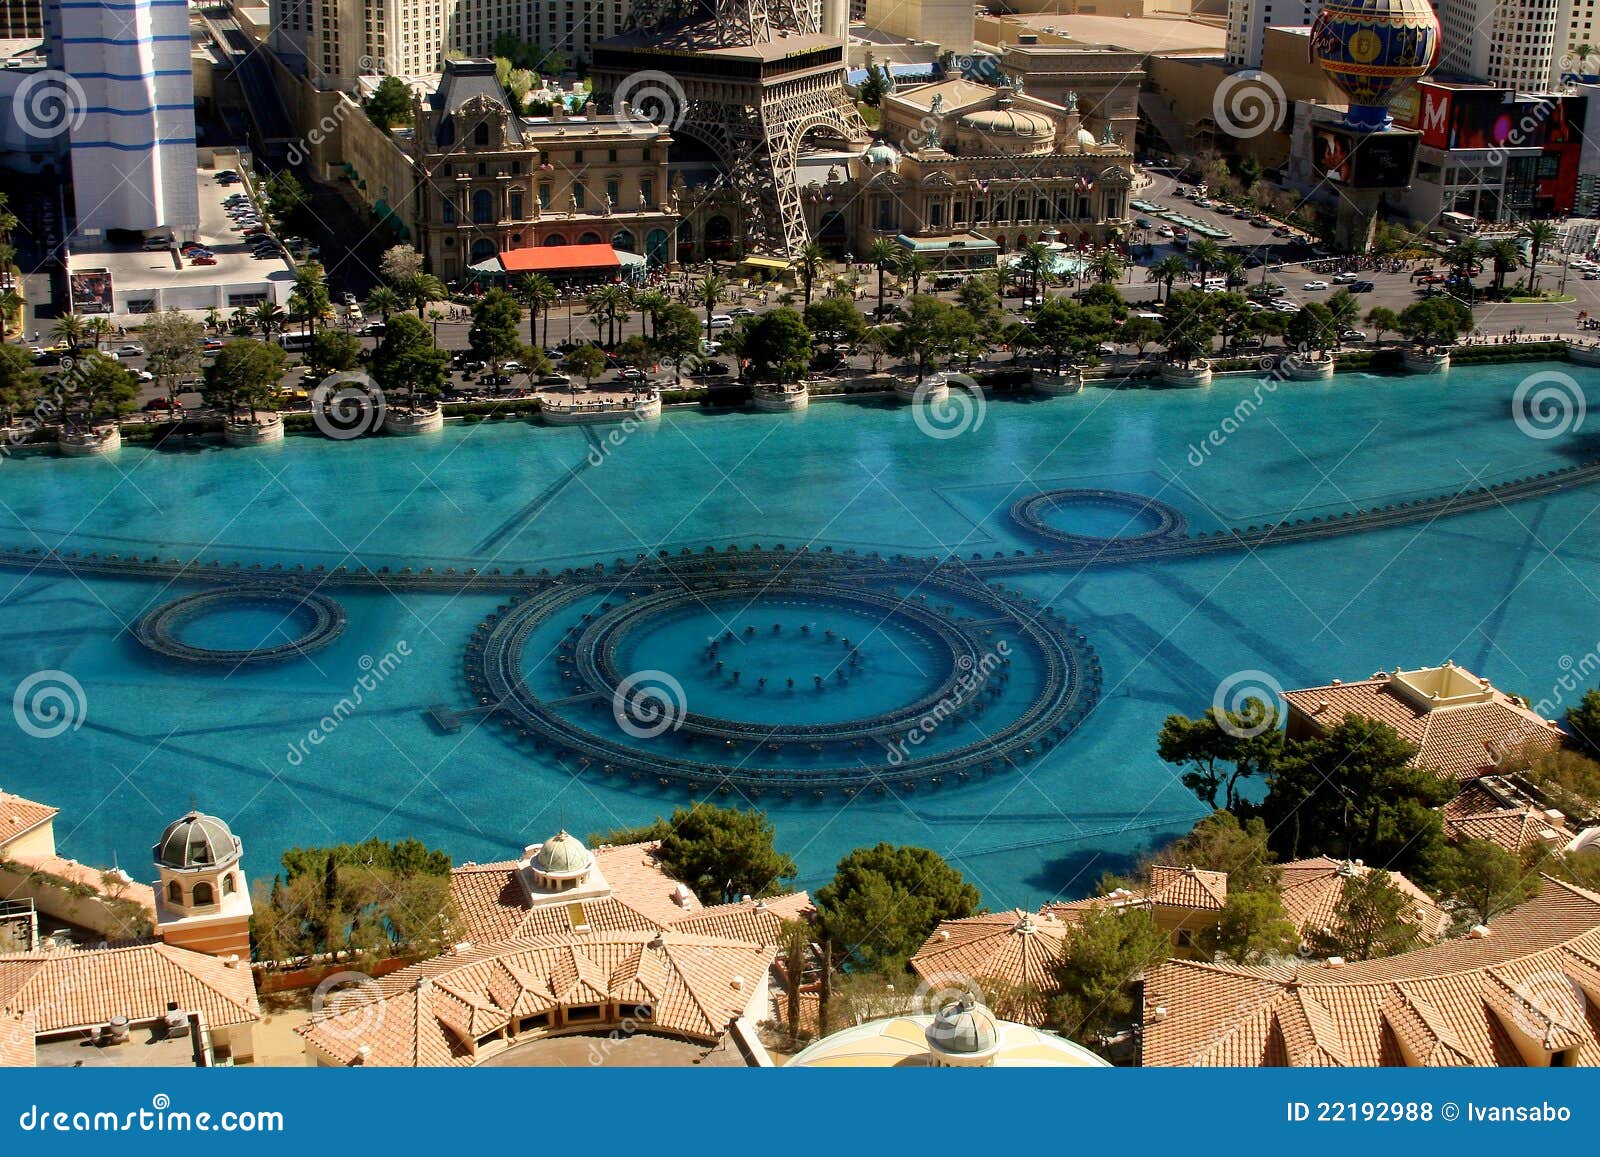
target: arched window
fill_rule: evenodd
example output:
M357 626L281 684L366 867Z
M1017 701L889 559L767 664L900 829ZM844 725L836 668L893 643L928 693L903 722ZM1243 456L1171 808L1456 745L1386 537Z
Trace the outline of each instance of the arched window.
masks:
M666 264L669 259L669 238L665 230L657 229L649 233L646 240L646 253L649 260L652 264Z
M215 901L214 891L211 884L203 882L195 884L193 891L193 902L195 906L212 905Z
M473 242L469 256L469 261L474 264L487 260L495 256L497 252L495 241L485 238L479 238Z
M493 222L493 196L488 190L478 190L472 194L472 205L473 223L478 224L488 224Z
M557 234L550 234L545 239L543 243L546 247L562 246L567 244L567 240L564 236Z
M223 896L233 895L236 890L235 876L231 873L223 875L221 883Z
M636 242L633 234L626 230L619 230L613 236L611 244L614 249L626 252L634 252L636 248Z
M168 901L175 904L182 904L182 891L181 887L177 881L172 881L168 883L167 894Z
M601 239L598 233L591 231L585 231L579 238L577 243L581 245L592 245L601 243Z
M475 126L474 133L474 145L481 147L489 145L489 127L487 122L480 122Z

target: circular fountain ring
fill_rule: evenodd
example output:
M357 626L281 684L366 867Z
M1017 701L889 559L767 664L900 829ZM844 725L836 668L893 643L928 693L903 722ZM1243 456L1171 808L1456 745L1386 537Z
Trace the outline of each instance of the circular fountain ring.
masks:
M1182 535L1187 530L1187 517L1176 508L1157 499L1134 493L1107 489L1063 488L1040 492L1019 500L1011 506L1010 517L1014 523L1032 534L1058 544L1073 547L1097 546L1109 544L1145 544ZM1157 525L1134 533L1103 536L1076 533L1051 525L1044 517L1049 510L1072 505L1110 508L1126 512L1130 521L1154 517Z
M238 584L187 595L157 607L140 618L132 632L135 639L147 649L167 657L189 663L243 665L275 662L302 657L328 646L342 635L347 623L347 613L339 603L325 595L292 587L267 584ZM285 619L309 612L313 620L308 629L295 638L276 645L244 649L222 649L201 647L181 640L178 633L183 623L198 615L219 609L266 606L283 608Z

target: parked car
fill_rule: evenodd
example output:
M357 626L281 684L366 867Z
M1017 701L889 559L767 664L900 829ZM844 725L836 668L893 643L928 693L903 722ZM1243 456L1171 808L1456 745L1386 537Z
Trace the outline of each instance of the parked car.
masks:
M539 376L536 383L541 386L570 386L571 378L567 375L559 373L547 373Z
M1340 337L1341 341L1347 343L1358 343L1367 341L1367 335L1362 331L1354 329L1346 329L1341 332Z
M509 386L512 380L509 375L503 374L488 374L479 379L482 385L497 389L503 386Z
M725 376L731 373L729 366L721 361L712 360L701 363L690 371L690 377L710 377Z
M1302 287L1304 291L1322 291L1330 288L1329 283L1323 280L1312 280L1304 283Z
M375 336L382 335L386 329L386 325L382 320L366 322L358 331L359 336Z
M701 328L712 330L732 328L734 324L732 316L728 314L714 314L706 321L701 321Z
M119 346L116 351L119 355L126 356L141 356L146 352L140 343L126 343Z
M633 367L628 367L619 371L619 378L624 381L633 382L641 382L646 380L647 376L644 371Z
M1150 229L1154 227L1152 223L1148 218L1142 217L1138 217L1135 222L1136 227L1143 229Z
M219 338L213 337L209 337L203 340L203 350L208 353L220 351L223 347L225 343Z
M148 370L140 369L133 371L137 379L143 384L149 384L155 382L155 375Z
M201 256L193 258L190 262L191 266L213 266L217 264L217 259L213 256Z
M756 312L754 309L746 306L734 306L727 309L727 315L734 318L755 316Z
M1280 226L1272 229L1272 235L1276 237L1287 237L1291 236L1291 230L1284 226Z
M351 292L344 292L342 299L345 305L350 306L358 304L358 300L355 294Z

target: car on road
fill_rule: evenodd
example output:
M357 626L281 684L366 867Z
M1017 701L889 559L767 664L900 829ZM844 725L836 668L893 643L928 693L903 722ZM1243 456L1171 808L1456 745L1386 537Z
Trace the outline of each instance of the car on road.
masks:
M509 386L512 380L510 376L505 374L488 374L479 379L481 385L497 389L503 386Z
M1201 197L1195 201L1196 208L1209 209L1213 207L1215 203L1208 198Z
M1376 287L1374 282L1367 280L1358 280L1350 283L1348 287L1351 292L1356 293L1362 293L1373 292Z
M1329 283L1323 280L1312 280L1304 283L1302 287L1304 291L1322 291L1330 288Z
M1257 215L1249 218L1249 223L1254 226L1264 228L1269 228L1272 224L1270 219L1263 215Z
M502 368L509 373L522 373L526 372L526 368L522 362L515 360L511 360L502 364Z
M1600 280L1600 270L1583 273L1582 280L1586 281L1593 280Z
M701 344L701 352L706 355L714 355L720 353L722 349L722 344L714 340L702 339Z
M1442 283L1447 279L1445 275L1434 272L1428 272L1417 277L1416 280L1418 284L1428 285Z
M204 256L195 258L190 261L191 266L214 266L218 264L217 259L212 256Z
M620 380L631 382L641 382L646 380L647 376L644 371L633 367L629 367L620 370L618 376Z
M1272 235L1276 237L1287 237L1291 236L1291 230L1284 226L1280 226L1272 229Z
M210 337L203 340L203 350L208 353L219 351L223 348L224 344L221 338Z
M155 375L148 370L141 369L133 371L137 379L143 384L149 384L155 382Z
M1359 279L1357 274L1349 272L1341 272L1332 279L1335 284L1347 284L1355 281Z
M353 306L358 304L358 300L355 294L351 292L345 292L342 297L343 303L348 306Z
M142 345L138 343L126 343L119 346L116 351L119 355L126 356L143 356L145 351Z
M1300 311L1301 306L1293 301L1285 300L1278 300L1271 303L1271 308L1283 313L1295 313Z
M755 316L756 312L753 308L745 306L730 307L727 311L727 315L734 318Z
M375 336L382 335L386 329L386 325L382 320L368 322L361 326L358 332L359 336Z
M148 400L141 408L147 412L167 411L172 408L171 404L167 398L163 397L159 397Z
M1170 237L1174 236L1174 231L1172 227L1167 225L1161 225L1156 231L1158 236L1171 238Z
M731 373L729 366L721 361L712 360L704 362L690 370L690 377L712 377L725 376Z
M567 375L559 373L547 373L539 376L536 383L541 386L570 386L571 378Z
M1148 218L1142 217L1138 217L1135 222L1136 227L1142 229L1150 229L1154 227L1152 223Z
M729 314L714 314L707 320L701 322L701 328L713 330L733 328L734 323L733 317Z
M1358 343L1367 341L1367 335L1362 331L1348 328L1341 331L1340 336L1341 342L1348 343Z

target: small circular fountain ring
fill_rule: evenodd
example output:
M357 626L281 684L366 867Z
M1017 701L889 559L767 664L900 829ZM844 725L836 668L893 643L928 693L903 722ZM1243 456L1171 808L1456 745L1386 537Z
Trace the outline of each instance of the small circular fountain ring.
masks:
M347 624L347 613L339 603L325 595L296 588L262 583L233 585L187 595L164 604L142 616L131 632L141 646L169 658L190 663L241 665L268 663L300 658L328 646L341 636ZM270 646L241 649L202 648L178 637L182 624L199 615L220 609L273 607L281 608L285 621L309 614L312 618L309 627L295 638Z
M1010 517L1015 524L1034 535L1060 545L1076 547L1090 547L1111 544L1146 544L1183 535L1187 528L1187 517L1177 508L1149 496L1115 490L1080 488L1063 488L1040 492L1019 500L1011 506ZM1070 532L1050 524L1045 517L1049 511L1069 506L1090 506L1115 509L1126 513L1130 524L1154 519L1154 526L1125 534L1102 536Z

